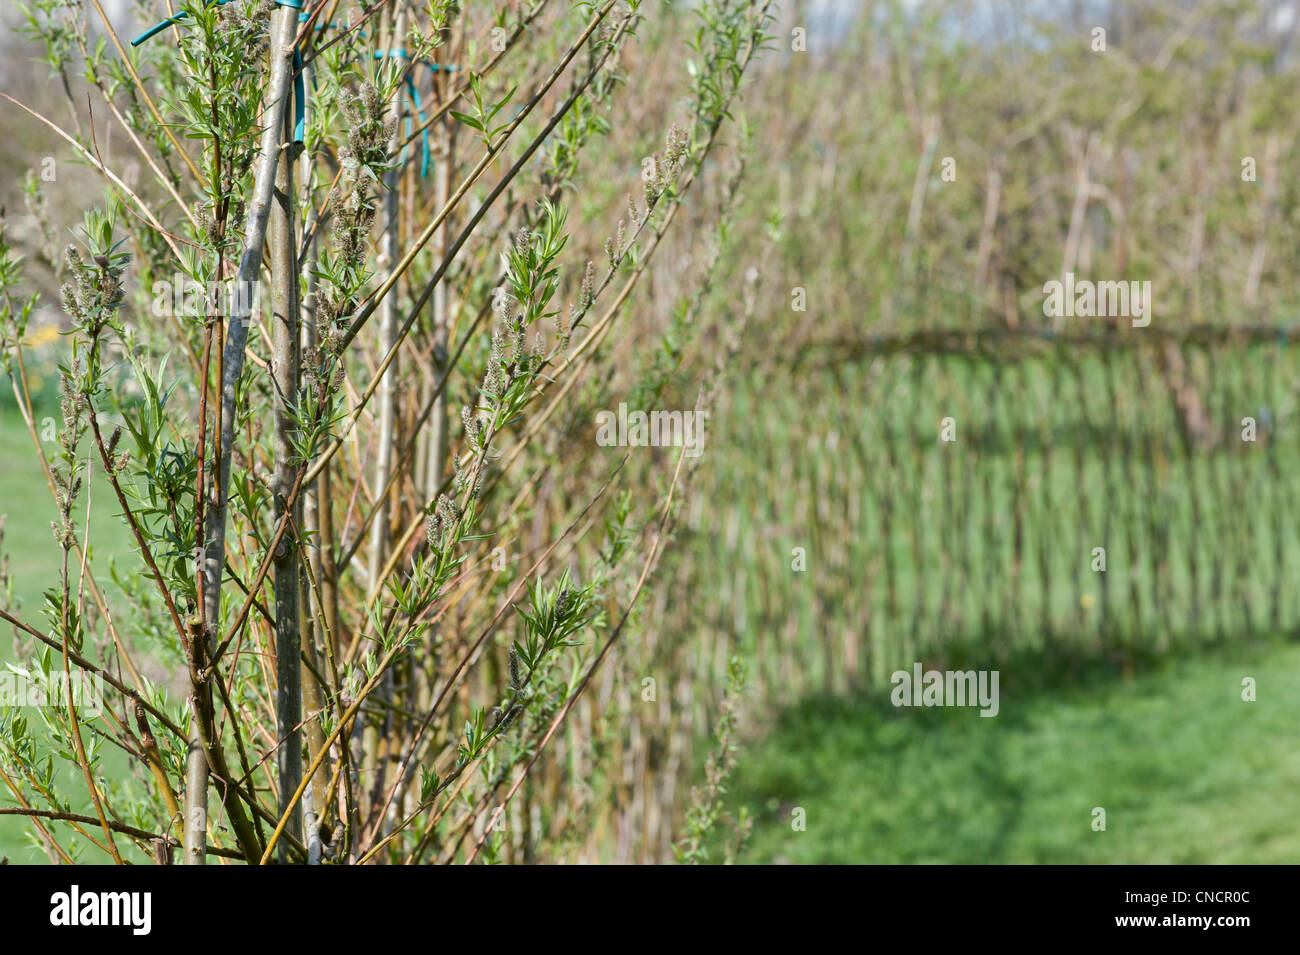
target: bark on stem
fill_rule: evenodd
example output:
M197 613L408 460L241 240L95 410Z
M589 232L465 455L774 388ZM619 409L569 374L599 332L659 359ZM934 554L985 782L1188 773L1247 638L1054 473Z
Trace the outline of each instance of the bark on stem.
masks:
M375 503L376 517L371 527L370 552L370 585L372 592L379 586L378 575L384 566L391 522L387 508L392 450L394 439L398 363L396 358L383 374L380 386L378 416L378 445L376 449L375 487L379 496ZM391 96L389 113L394 123L388 146L392 167L385 175L385 215L378 265L383 270L392 269L399 241L399 199L401 178L400 145L403 83L397 80ZM382 764L385 730L392 716L385 716L382 726L369 725L364 735L364 765L378 792L383 784L386 766ZM382 299L379 335L381 353L389 352L397 342L397 284ZM399 3L394 10L389 50L395 77L404 69L402 60L397 58L396 51L402 48L406 29L405 3ZM391 703L393 695L393 675L385 674L381 698Z
M320 671L318 645L319 628L316 622L324 609L318 606L313 613L313 595L304 573L300 596L300 616L303 622L303 705L307 715L315 714L307 725L308 756L313 760L324 747L324 732L319 715L326 702L316 673ZM316 246L317 212L314 202L308 200L302 235L309 246L301 255L305 263L306 291L300 315L300 375L302 355L316 348L317 341L315 319L317 289L316 268ZM329 826L328 767L322 766L314 775L310 792L304 798L304 826L310 864L319 864L322 850L322 830ZM323 587L320 554L320 485L325 480L323 476L308 483L303 492L303 526L307 539L316 541L316 546L300 556L305 571L308 564L318 587ZM304 149L301 159L302 188L311 200L313 163L311 152ZM309 91L313 88L312 69L304 67L303 88Z
M301 640L299 600L301 590L299 540L302 508L290 498L296 479L296 461L292 436L297 426L300 357L299 348L300 323L296 242L294 236L294 146L280 150L267 239L272 280L271 289L273 331L273 460L272 493L274 515L277 525L289 511L288 527L272 557L277 669L277 729L282 742L277 753L280 810L282 815L302 775L302 735L299 727L302 716ZM301 811L294 811L287 830L296 837L302 836ZM283 121L287 140L292 117L286 110ZM288 862L286 846L281 846L280 862Z
M203 636L208 648L214 648L220 635L220 591L225 560L225 536L231 461L237 416L236 389L243 370L244 355L255 290L260 270L277 163L284 139L283 122L292 79L292 57L297 25L297 9L279 6L271 13L270 78L265 97L262 140L255 170L252 201L248 205L244 247L237 276L232 309L223 352L220 433L215 480L207 512L206 544L201 569L204 580ZM215 723L197 711L211 706L210 686L195 687L191 705L195 709L187 758L183 863L201 865L206 862L207 792L208 767L202 733Z

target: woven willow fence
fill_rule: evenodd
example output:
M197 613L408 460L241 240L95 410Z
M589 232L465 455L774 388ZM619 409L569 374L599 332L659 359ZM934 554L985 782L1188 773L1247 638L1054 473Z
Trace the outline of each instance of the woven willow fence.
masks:
M578 813L597 811L575 858L638 861L670 859L673 828L721 693L728 658L739 651L749 667L751 713L766 714L813 693L887 693L890 673L920 660L928 667L1001 668L1003 696L1016 695L1039 671L1057 683L1085 665L1122 671L1168 653L1295 634L1300 628L1300 540L1293 517L1299 504L1300 441L1295 434L1300 353L1287 330L1260 327L1066 336L1008 332L928 332L810 350L778 371L757 370L716 410L673 546L643 618L649 630L574 715L599 740L616 772L576 800ZM551 768L574 780L597 777L561 739ZM521 804L516 856L527 859L529 802L548 799L544 787ZM952 441L941 440L944 418L952 418ZM1245 418L1253 419L1254 441L1243 440ZM1104 547L1106 571L1092 569Z
M1171 337L1130 333L1059 338L1005 333L928 333L809 354L793 374L737 396L712 431L714 458L693 501L690 530L714 557L681 577L691 608L707 607L713 638L745 651L766 694L784 702L808 691L884 683L891 671L919 660L996 664L1024 652L1078 656L1159 654L1176 647L1297 631L1300 595L1293 586L1300 553L1295 524L1297 444L1294 428L1300 359L1286 329L1205 329ZM763 461L740 472L736 448ZM754 473L771 475L768 487L743 480Z
M1300 359L1286 331L1199 329L1174 337L1132 335L1059 338L1001 333L917 336L807 355L792 375L773 376L734 396L713 422L707 456L676 553L692 556L670 568L659 598L667 621L653 646L691 649L675 703L695 706L693 686L716 686L726 658L738 649L748 660L760 704L792 702L809 693L884 688L891 672L919 660L931 665L1004 666L1021 659L1051 663L1096 660L1126 667L1174 649L1294 633L1300 625L1300 596L1293 587L1300 551L1294 520L1300 455L1294 429ZM953 441L940 440L944 418L952 418Z

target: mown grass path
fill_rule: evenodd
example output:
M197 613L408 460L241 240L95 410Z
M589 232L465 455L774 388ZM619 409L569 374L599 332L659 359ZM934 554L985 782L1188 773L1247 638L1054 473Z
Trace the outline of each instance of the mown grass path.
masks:
M839 863L1296 863L1300 853L1300 647L1272 645L1172 663L1128 680L1089 680L1072 687L1018 693L1016 676L1003 671L1001 714L981 719L975 709L895 709L885 700L820 700L789 709L764 740L742 754L731 798L756 810L758 824L744 862ZM1249 675L1257 681L1257 702L1241 701L1241 680ZM792 808L806 809L807 831L791 830ZM1106 809L1106 832L1091 830L1093 807Z

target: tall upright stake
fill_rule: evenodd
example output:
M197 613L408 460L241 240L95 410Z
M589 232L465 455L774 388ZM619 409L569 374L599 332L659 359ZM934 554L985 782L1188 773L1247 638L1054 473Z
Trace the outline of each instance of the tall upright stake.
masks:
M272 559L276 641L279 804L282 815L302 777L302 704L300 607L301 578L300 551L301 506L289 502L298 466L292 440L299 397L300 361L300 327L299 282L294 224L294 168L296 145L281 150L276 172L274 202L271 209L268 233L269 258L272 282L273 358L274 415L272 492L274 517L277 524L288 514L289 524ZM301 835L301 807L297 807L286 831L295 836ZM287 111L284 118L287 141L293 118ZM287 862L287 843L281 842L280 862Z
M379 393L378 447L374 450L376 459L374 517L371 527L369 572L372 589L376 589L385 562L390 526L387 486L390 478L395 424L396 392L399 364L396 356L382 377ZM401 178L400 147L402 136L401 117L403 84L398 80L393 89L389 113L394 123L389 145L389 156L392 167L385 176L385 211L378 263L381 269L390 269L396 260L399 236L399 201ZM364 769L370 772L376 796L383 791L387 766L380 763L384 734L372 724L364 735ZM386 354L397 342L399 320L397 312L397 287L386 295L381 304L378 354ZM405 47L406 23L406 4L400 1L394 8L387 56L396 63L395 72L400 77L404 62L397 52ZM380 698L391 702L393 691L393 675L391 671L385 673Z
M220 593L226 554L225 537L231 461L237 416L236 391L243 368L245 348L262 258L277 163L281 150L285 110L292 84L292 61L298 10L278 5L271 13L270 78L264 100L262 140L254 173L253 198L248 205L244 248L241 258L222 358L220 438L212 497L208 503L206 537L201 570L204 582L203 639L195 650L202 667L220 640ZM204 734L217 732L211 716L211 679L194 688L191 700L192 714L184 799L183 864L206 864L208 749L216 742ZM228 793L226 807L239 807L238 797Z
M325 610L313 595L307 572L317 583L317 593L323 595L327 585L323 578L322 549L331 545L321 531L322 526L320 490L327 477L328 469L302 489L304 537L314 543L299 556L302 568L299 611L302 622L303 665L302 670L303 704L305 714L311 716L306 726L308 758L312 761L326 747L325 734L320 715L326 701L317 676L320 671L320 646L325 634L317 622L324 617ZM312 151L304 148L300 156L301 186L307 198L302 236L312 236L309 246L300 254L304 263L306 291L301 310L299 372L303 354L317 347L315 318L317 297L316 252L317 213L313 199L314 169ZM309 864L319 864L322 851L322 830L327 828L330 815L328 800L328 767L322 765L313 777L311 788L304 797L304 828ZM312 66L303 67L302 89L308 98L313 87Z

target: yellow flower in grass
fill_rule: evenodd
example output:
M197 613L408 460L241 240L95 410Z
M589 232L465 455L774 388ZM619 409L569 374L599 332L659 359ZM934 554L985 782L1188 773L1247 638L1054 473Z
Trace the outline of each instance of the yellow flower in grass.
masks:
M56 342L61 332L56 324L42 326L29 334L22 344L29 347L39 347Z

